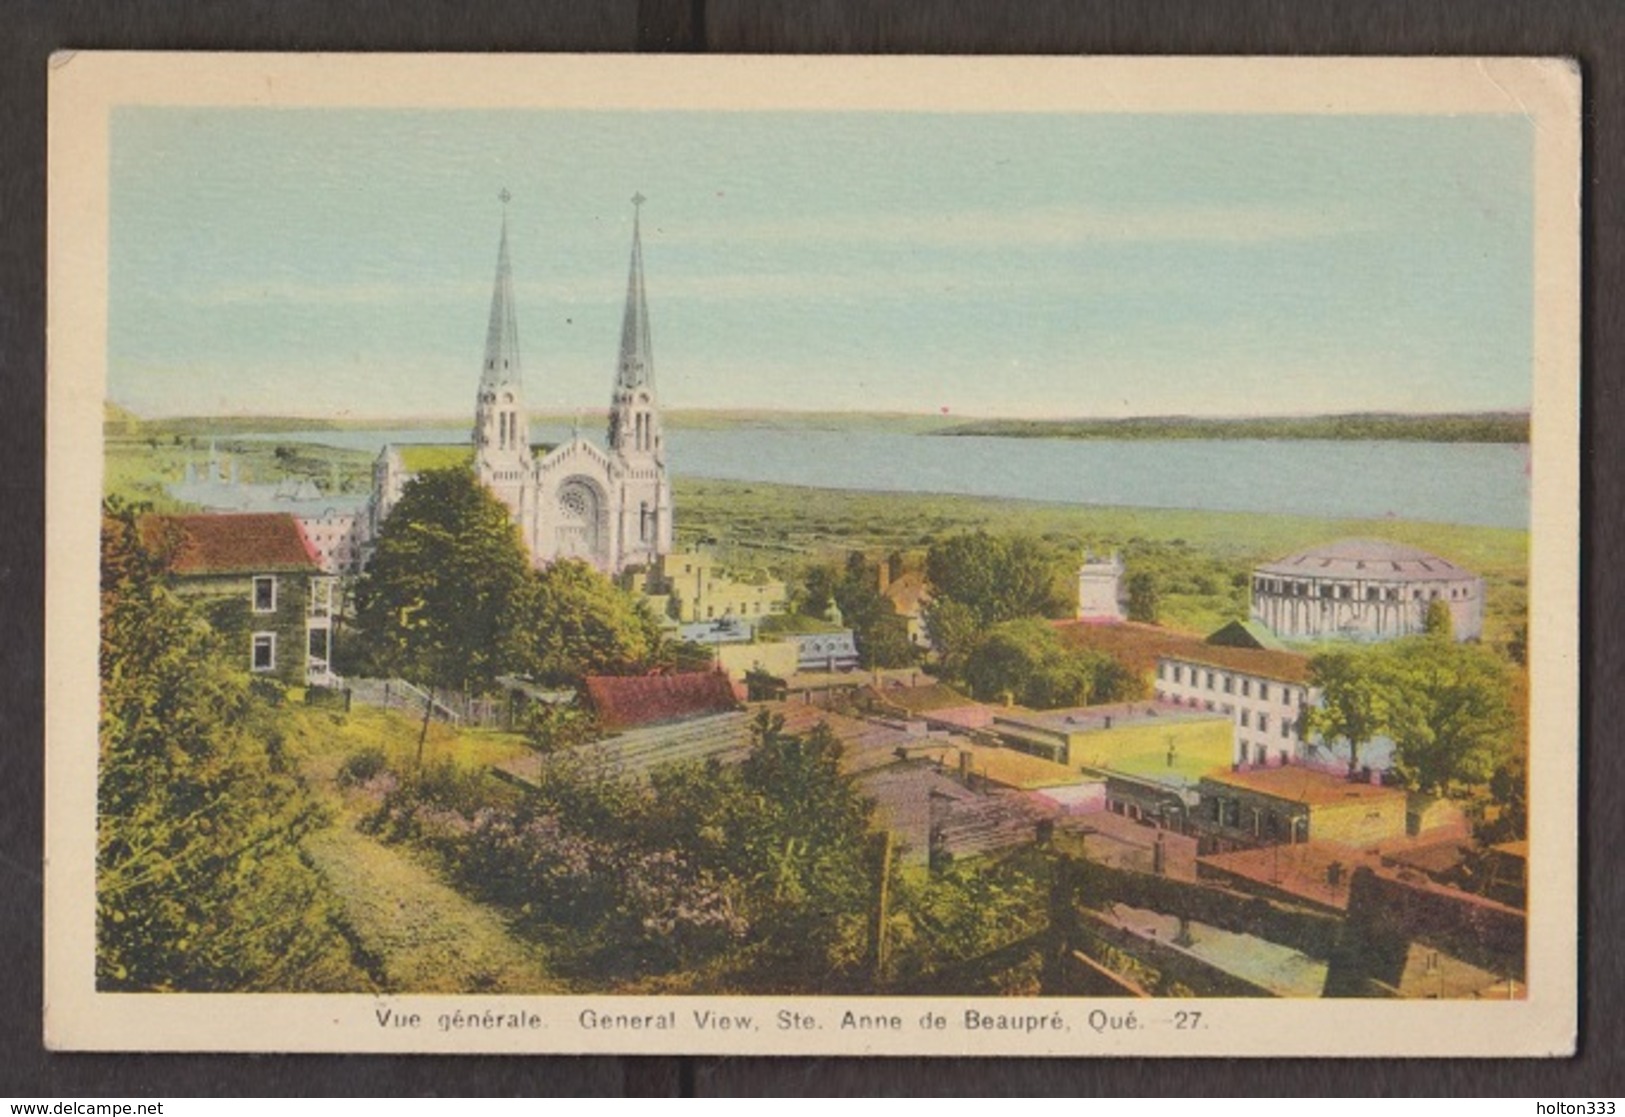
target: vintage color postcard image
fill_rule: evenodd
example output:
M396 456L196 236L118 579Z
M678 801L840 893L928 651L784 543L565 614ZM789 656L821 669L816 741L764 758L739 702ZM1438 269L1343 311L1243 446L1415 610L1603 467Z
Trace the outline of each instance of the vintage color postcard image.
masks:
M1579 80L1563 60L960 59L74 55L56 57L51 76L47 1042L62 1049L969 1054L1564 1054L1576 1043Z

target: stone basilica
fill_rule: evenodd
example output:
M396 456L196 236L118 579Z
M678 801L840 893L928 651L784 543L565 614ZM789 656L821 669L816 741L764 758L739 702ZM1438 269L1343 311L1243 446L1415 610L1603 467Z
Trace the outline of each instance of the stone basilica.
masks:
M579 559L612 576L629 567L652 566L672 548L672 504L654 376L648 311L645 296L639 215L643 196L634 196L634 223L626 302L605 447L575 433L559 447L532 446L529 436L505 211L484 355L476 398L472 461L479 479L510 509L534 564L540 568L560 559ZM394 444L384 447L375 466L370 518L373 536L416 472L447 462L446 448Z

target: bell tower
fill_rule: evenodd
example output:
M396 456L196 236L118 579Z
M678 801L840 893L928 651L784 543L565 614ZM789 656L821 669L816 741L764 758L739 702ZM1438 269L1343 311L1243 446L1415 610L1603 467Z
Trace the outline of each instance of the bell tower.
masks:
M619 558L615 566L646 565L672 550L671 498L654 376L649 318L644 285L640 219L644 195L633 195L634 225L623 325L608 431L609 448L625 476L619 515Z
M505 188L499 195L503 208L498 260L476 410L474 433L476 472L482 482L507 505L516 519L521 515L530 481L531 461L527 420L523 400L522 374L508 240L507 205L511 196Z

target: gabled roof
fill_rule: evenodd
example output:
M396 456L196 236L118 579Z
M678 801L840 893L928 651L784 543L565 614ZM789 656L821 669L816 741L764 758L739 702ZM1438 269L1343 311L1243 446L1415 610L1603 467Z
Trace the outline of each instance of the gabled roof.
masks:
M1101 651L1117 659L1132 670L1146 672L1153 670L1158 659L1165 658L1211 666L1276 681L1300 684L1308 681L1308 657L1290 652L1213 644L1197 636L1139 623L1093 624L1082 622L1065 622L1055 626L1067 646Z
M588 697L602 725L613 730L684 720L738 709L740 704L726 675L718 672L693 672L655 676L588 676L585 681Z
M1255 620L1231 621L1208 636L1206 641L1209 645L1263 650L1286 651L1288 647L1268 627Z
M235 573L320 572L319 558L294 516L285 513L267 514L144 516L140 524L143 540L150 546L169 549L168 561L171 572L180 576Z

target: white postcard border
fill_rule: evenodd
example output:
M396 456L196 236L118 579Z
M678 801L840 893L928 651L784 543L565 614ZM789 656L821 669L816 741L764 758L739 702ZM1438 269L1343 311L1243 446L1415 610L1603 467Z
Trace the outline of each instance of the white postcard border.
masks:
M215 55L65 53L52 59L49 124L45 1039L55 1049L185 1051L374 1051L663 1054L1208 1055L1563 1055L1575 1050L1577 991L1580 88L1577 67L1565 60L1490 59L1016 58ZM1390 113L1524 113L1535 119L1535 341L1530 548L1531 850L1527 1000L1486 1002L724 997L104 994L94 991L94 874L100 440L105 379L110 111L122 104L703 109L722 111L877 108L932 111ZM672 1029L584 1029L582 1012L677 1014ZM836 1026L845 1009L900 1015L908 1025L898 1034L849 1033ZM755 1016L755 1030L699 1029L693 1012ZM965 1028L966 1013L1047 1022L1007 1028ZM779 1030L778 1012L811 1014L821 1028ZM1178 1012L1201 1012L1201 1027L1174 1027ZM417 1014L415 1029L378 1022L386 1011L394 1021ZM944 1028L919 1026L940 1015Z

